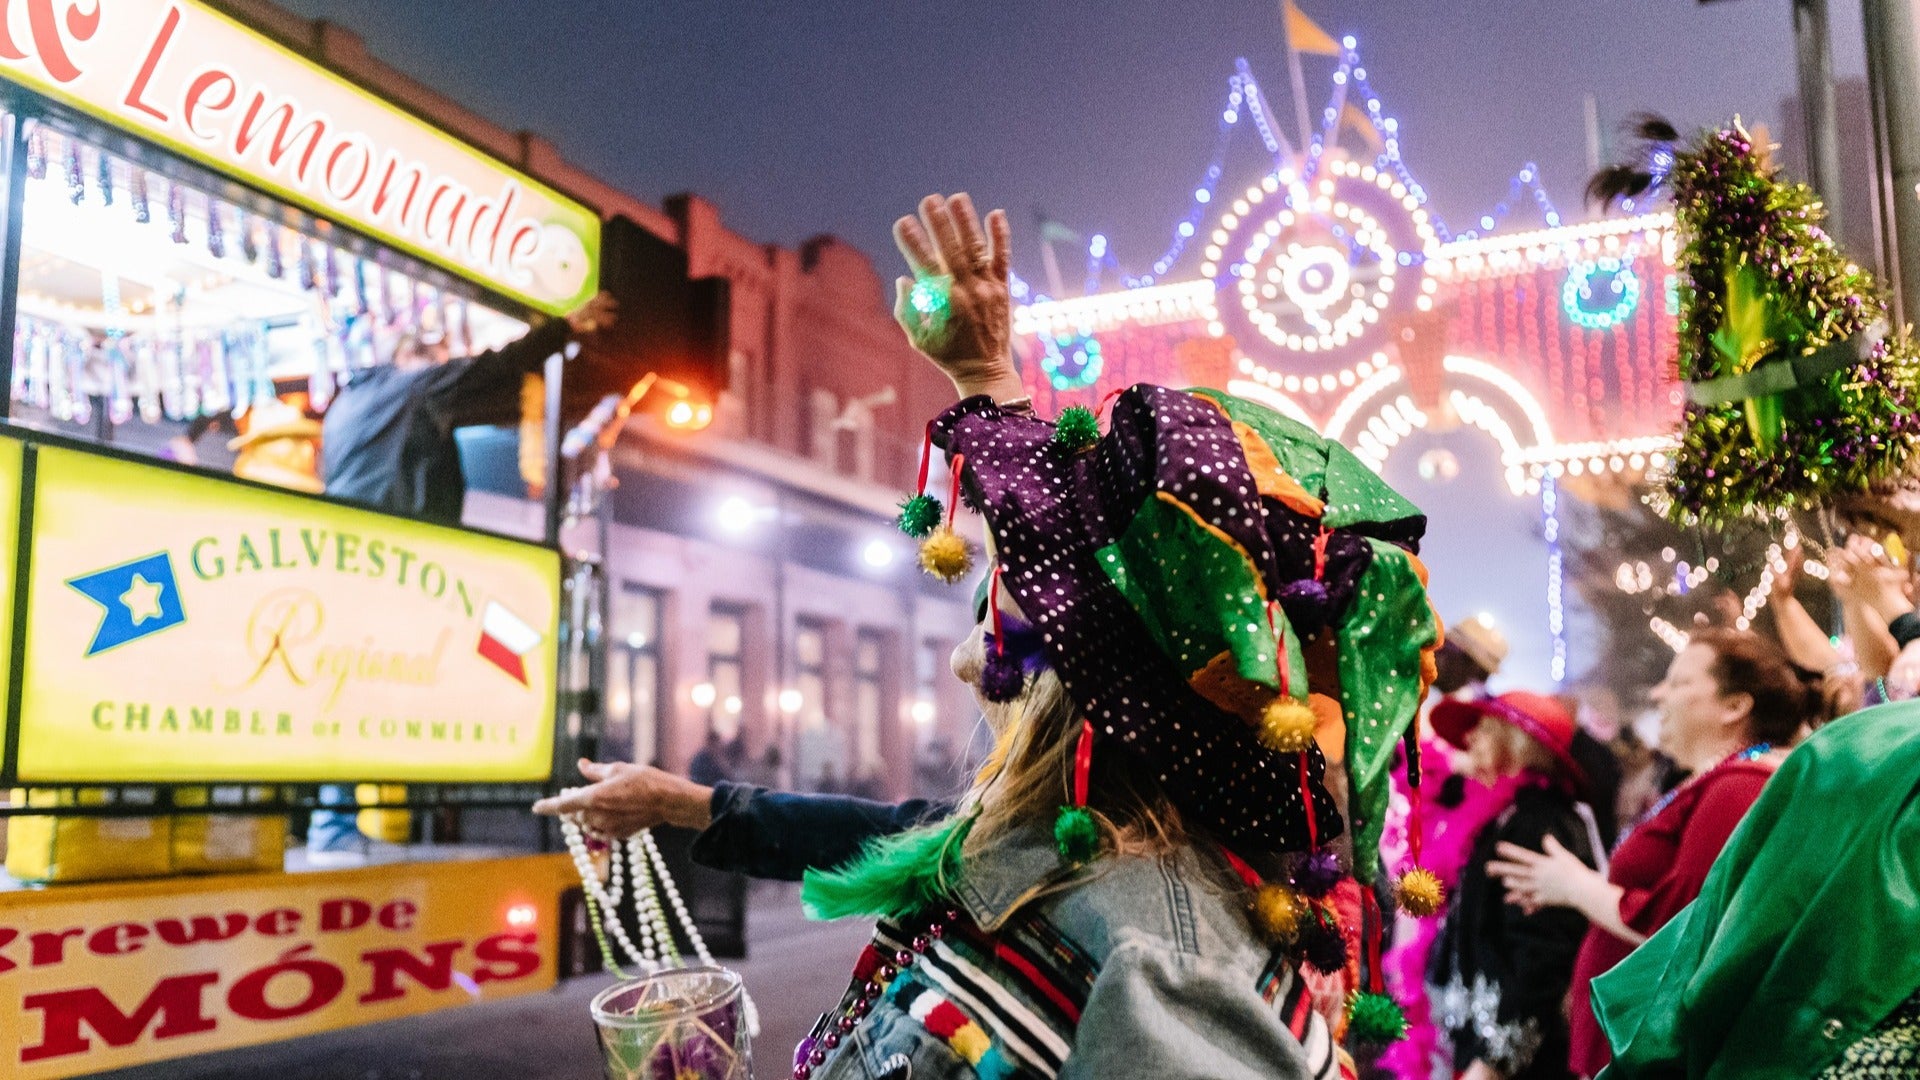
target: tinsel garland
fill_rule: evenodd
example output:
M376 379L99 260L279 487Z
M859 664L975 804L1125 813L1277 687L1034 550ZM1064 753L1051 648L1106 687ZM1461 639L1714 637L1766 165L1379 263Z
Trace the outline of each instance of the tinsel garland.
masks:
M1743 373L1759 364L1728 355L1714 340L1725 324L1729 276L1751 266L1771 309L1797 322L1802 332L1777 346L1760 364L1852 338L1886 317L1886 304L1870 273L1848 259L1819 225L1825 214L1810 188L1782 180L1746 131L1737 125L1705 136L1691 149L1675 154L1668 184L1682 241L1675 269L1681 276L1677 366L1682 380L1695 383ZM1823 502L1831 496L1858 492L1903 468L1920 427L1915 407L1920 371L1912 342L1900 334L1872 348L1863 359L1759 404L1778 411L1777 433L1763 438L1750 420L1754 401L1704 405L1689 401L1667 482L1675 517L1711 524Z
M66 181L68 186L70 201L77 206L85 200L86 189L80 144L76 141L69 140L66 161Z
M223 218L224 214L218 201L210 199L208 205L208 220L207 245L209 253L216 258L224 258L226 253Z
M47 153L46 136L39 126L35 125L34 129L29 136L27 158L29 179L42 180L46 177L47 161Z
M188 240L186 229L186 194L184 188L176 183L169 186L168 211L172 241L177 244L186 244Z

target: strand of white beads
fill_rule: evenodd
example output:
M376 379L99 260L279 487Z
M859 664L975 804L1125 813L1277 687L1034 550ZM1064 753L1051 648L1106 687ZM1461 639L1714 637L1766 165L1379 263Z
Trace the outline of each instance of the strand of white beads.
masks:
M576 814L560 817L562 836L585 888L604 925L624 953L644 973L680 963L666 909L669 904L701 963L710 965L714 962L649 830L641 830L623 841L610 841L608 877L603 881L588 851L585 826ZM616 904L628 885L632 888L643 946L636 948L616 914ZM742 987L742 1005L749 1036L758 1036L760 1028L757 1006ZM667 904L661 904L660 892L665 891ZM621 862L627 862L623 881Z
M563 838L585 888L597 906L597 914L606 930L614 939L628 959L643 971L652 971L661 966L651 949L643 950L636 948L617 916L614 903L594 864L587 847L584 828L576 817L563 817L560 822ZM609 853L609 865L617 865L620 858L620 847L616 844Z
M651 872L644 857L641 836L645 835L645 830L628 838L624 844L634 890L636 918L642 937L643 947L649 955L660 957L662 964L674 963L671 934L657 909Z
M696 925L689 914L675 882L667 872L664 859L650 834L643 832L642 836L646 853L657 877L666 892L676 917L684 928L699 960L704 964L713 965L713 960ZM743 1010L750 1037L757 1035L759 1030L757 1007L742 985Z

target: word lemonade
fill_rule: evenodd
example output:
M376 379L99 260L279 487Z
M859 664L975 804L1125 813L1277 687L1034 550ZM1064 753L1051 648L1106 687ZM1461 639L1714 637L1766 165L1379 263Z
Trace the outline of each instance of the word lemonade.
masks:
M62 450L39 452L21 751L22 776L79 781L105 775L207 779L536 779L546 774L550 750L557 556L545 549L299 498ZM102 529L88 522L140 521L138 530Z
M590 210L415 119L202 3L179 0L0 0L0 73L225 172L243 176L328 218L342 218L391 243L556 315L564 314L593 294L597 281L598 219Z

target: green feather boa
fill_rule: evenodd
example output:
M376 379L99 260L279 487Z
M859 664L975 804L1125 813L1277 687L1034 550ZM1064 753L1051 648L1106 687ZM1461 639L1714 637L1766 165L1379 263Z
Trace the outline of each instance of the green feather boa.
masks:
M961 848L974 817L969 814L868 841L858 857L838 869L827 871L810 869L805 873L801 893L803 907L809 918L825 921L853 916L896 919L946 904L961 868Z

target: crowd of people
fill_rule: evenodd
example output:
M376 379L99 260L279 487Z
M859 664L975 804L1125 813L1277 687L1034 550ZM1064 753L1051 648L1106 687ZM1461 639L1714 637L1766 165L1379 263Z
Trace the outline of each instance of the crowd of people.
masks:
M1773 571L1773 635L1702 623L1648 696L1658 724L1653 747L1584 728L1575 702L1520 687L1494 693L1507 644L1483 618L1437 625L1416 554L1425 519L1342 449L1264 408L1212 391L1134 387L1116 396L1110 416L1035 418L1007 354L1006 219L936 195L895 229L913 276L901 278L897 315L913 344L951 376L964 400L929 426L986 525L987 559L976 634L954 654L954 673L974 689L996 747L970 787L953 798L893 803L690 780L638 765L581 763L589 784L538 805L612 838L664 821L701 830L694 856L721 869L799 880L811 914L879 921L845 993L795 1052L793 1077L1248 1077L1547 1078L1920 1076L1920 956L1902 932L1920 923L1919 716L1920 621L1897 546L1857 538L1822 554L1847 633L1835 644L1795 598L1805 558L1791 547ZM969 550L937 501L914 526L918 493L902 516L936 577L965 577Z

